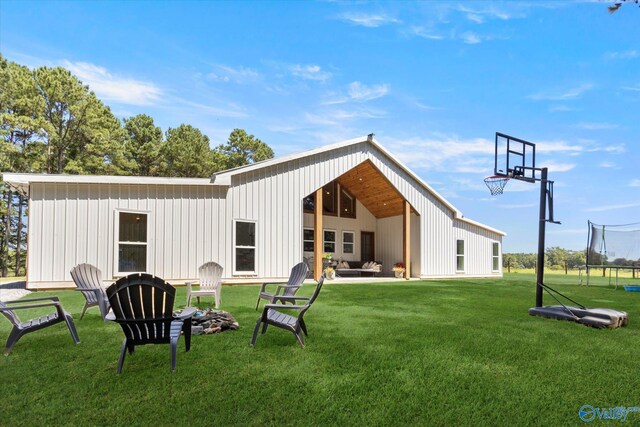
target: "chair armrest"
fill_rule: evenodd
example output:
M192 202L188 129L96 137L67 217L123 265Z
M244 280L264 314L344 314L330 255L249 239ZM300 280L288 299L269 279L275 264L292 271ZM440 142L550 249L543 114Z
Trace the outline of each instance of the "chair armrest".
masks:
M289 301L304 300L309 300L310 298L311 297L299 296L290 296L278 295L273 298L276 300Z
M296 305L273 304L265 304L264 306L264 310L273 309L289 309L300 310L306 307L306 305L302 306Z
M0 306L0 312L5 311L10 311L20 309L27 309L34 308L49 307L54 306L58 308L61 308L61 304L57 301L51 301L53 302L45 303L31 304L1 308ZM10 302L5 303L6 304Z
M33 298L23 299L5 302L5 304L15 304L27 302L42 301L52 301L59 302L59 297L57 296L51 296L49 297L43 297Z
M264 292L266 288L267 285L280 285L288 283L286 282L265 282L267 283L262 283L260 292Z
M301 285L287 285L283 286L282 285L278 286L275 294L276 296L280 294L280 292L286 289L298 289L302 287Z
M180 315L175 316L174 315L175 319L182 320L189 318L190 318L196 313L197 309L194 307L186 307L182 312Z

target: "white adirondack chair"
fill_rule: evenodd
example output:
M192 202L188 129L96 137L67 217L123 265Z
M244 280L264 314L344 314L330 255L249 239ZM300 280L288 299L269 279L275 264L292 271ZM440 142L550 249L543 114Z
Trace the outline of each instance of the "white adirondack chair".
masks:
M218 309L220 305L221 297L221 281L223 270L222 266L214 262L208 262L199 267L199 275L200 279L199 284L199 289L197 290L192 289L192 285L197 282L186 282L187 288L187 307L191 306L191 298L195 296L199 305L200 303L200 296L214 296L215 308Z

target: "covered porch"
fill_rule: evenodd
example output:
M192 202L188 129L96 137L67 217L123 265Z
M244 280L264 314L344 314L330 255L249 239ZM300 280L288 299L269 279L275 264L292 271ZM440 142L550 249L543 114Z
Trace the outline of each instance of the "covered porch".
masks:
M412 266L416 267L414 275L419 277L419 267L418 262L420 250L419 215L398 190L370 160L366 160L304 198L303 202L305 214L303 236L304 255L312 260L310 268L313 272L313 276L317 281L324 270L323 257L327 252L333 255L334 264L338 260L350 261L359 260L356 265L368 261L383 262L384 280L389 280L391 269L395 263L401 262L405 268L403 277L408 280L412 274ZM379 278L373 277L340 277L339 281L365 281Z

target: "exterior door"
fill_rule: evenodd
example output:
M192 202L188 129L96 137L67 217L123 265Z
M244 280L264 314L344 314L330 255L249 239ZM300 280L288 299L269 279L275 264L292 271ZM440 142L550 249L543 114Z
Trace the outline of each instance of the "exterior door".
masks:
M362 231L361 234L361 261L364 262L375 261L375 233Z

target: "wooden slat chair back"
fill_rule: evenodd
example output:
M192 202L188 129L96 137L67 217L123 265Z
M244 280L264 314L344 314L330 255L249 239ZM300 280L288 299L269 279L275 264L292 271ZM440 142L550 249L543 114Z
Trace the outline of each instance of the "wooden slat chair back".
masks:
M13 326L6 343L4 354L9 355L17 341L24 335L65 321L73 340L77 345L80 341L72 317L69 313L66 312L59 301L57 296L49 297L33 298L7 302L0 302L0 311L9 321ZM24 322L21 321L14 310L47 307L55 307L56 311L52 313Z
M191 298L195 296L199 305L200 303L200 296L213 296L214 298L216 309L219 308L221 301L221 295L222 281L223 267L215 262L208 262L199 267L199 275L200 281L198 290L192 290L192 282L187 282L187 306L191 306Z
M191 330L191 317L196 310L186 310L178 317L173 316L173 309L176 291L174 287L160 278L145 273L136 273L119 279L106 290L113 313L111 320L119 323L125 335L118 364L117 373L121 372L126 352L133 353L137 345L170 343L171 349L171 368L175 372L176 364L177 343L182 331L184 333L186 351L190 350Z
M263 325L262 334L266 332L268 325L272 325L284 329L291 331L296 337L300 345L304 348L305 343L304 336L308 336L307 329L304 319L304 315L319 295L325 279L324 273L318 282L314 291L311 297L307 298L295 296L291 297L281 297L284 298L292 298L299 300L307 299L307 303L303 305L267 304L263 307L262 315L258 318L250 344L252 348L255 344L261 323ZM281 311L283 310L294 310L298 312L297 315L288 314Z
M87 309L95 306L99 307L102 319L105 320L110 308L106 293L102 285L102 273L98 268L90 264L83 263L78 265L71 270L70 274L79 291L85 296L85 304L80 317L82 319Z
M257 311L261 299L265 299L270 303L274 303L278 301L295 303L295 300L288 298L282 299L281 296L288 297L294 296L300 288L309 271L308 265L304 262L300 262L294 266L291 270L289 278L287 282L279 283L263 283L256 302L256 309ZM269 285L279 285L275 292L268 292L265 288Z

